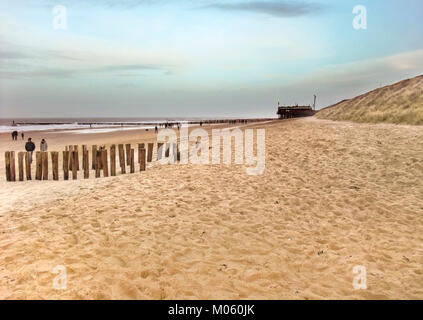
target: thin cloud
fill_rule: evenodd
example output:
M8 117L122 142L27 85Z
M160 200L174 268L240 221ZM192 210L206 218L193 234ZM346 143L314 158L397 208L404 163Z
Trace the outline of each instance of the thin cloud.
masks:
M131 65L113 65L95 69L94 70L98 72L112 72L131 71L135 71L156 70L165 70L166 68L165 66L157 65L137 64L133 64Z
M37 59L41 59L45 61L47 59L74 60L80 60L80 59L73 57L56 50L39 50L30 48L24 49L25 48L9 49L4 48L0 50L0 60L6 59L7 60L22 60Z
M13 51L2 49L0 49L0 60L5 59L9 60L12 59L27 59L31 57L31 56L28 55L17 51Z
M75 76L79 76L101 74L109 74L118 77L129 77L142 75L142 71L156 71L161 72L166 75L170 72L166 66L141 64L130 65L111 65L94 68L80 69L48 68L32 68L27 65L22 65L16 70L1 70L0 74L0 78L7 78L11 79L24 78L50 78L61 79L71 78Z
M305 2L281 1L277 2L265 1L267 2L256 1L251 2L227 3L216 3L203 6L203 8L210 8L225 11L240 11L270 15L278 17L294 17L308 15L317 14L323 11L326 7L320 4Z

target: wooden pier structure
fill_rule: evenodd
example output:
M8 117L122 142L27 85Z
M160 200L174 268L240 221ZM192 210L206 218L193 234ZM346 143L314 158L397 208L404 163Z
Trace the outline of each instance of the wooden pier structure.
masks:
M277 114L279 117L279 119L285 119L292 118L305 117L312 116L315 114L315 110L310 106L301 106L295 105L297 106L279 106L278 109Z

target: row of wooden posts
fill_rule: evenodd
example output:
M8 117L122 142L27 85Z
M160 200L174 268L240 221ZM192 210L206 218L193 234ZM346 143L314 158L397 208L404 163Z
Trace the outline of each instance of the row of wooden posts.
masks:
M95 177L100 178L103 171L103 177L116 176L116 145L110 145L110 157L108 157L108 150L104 147L98 147L94 144L91 149L92 157L91 155L92 162L90 167L89 160L89 151L86 145L82 145L82 168L85 180L89 178L90 168L95 171ZM80 167L78 145L67 146L63 152L63 174L64 180L69 180L70 172L73 180L77 180ZM135 150L131 148L131 144L118 144L118 155L121 174L125 174L129 165L129 173L135 173ZM32 180L31 161L33 155L29 152L18 152L18 177L19 181ZM49 180L49 169L48 152L43 152L37 151L35 154L35 163L36 167L35 180ZM140 165L140 171L146 171L146 162L152 162L154 143L148 143L146 151L144 142L138 145L138 162ZM6 181L16 181L15 156L15 151L7 151L5 153ZM50 152L51 158L53 180L59 180L59 152ZM158 143L158 154L162 151L163 143ZM169 144L167 144L165 154L168 158L170 148ZM158 155L158 160L162 157Z

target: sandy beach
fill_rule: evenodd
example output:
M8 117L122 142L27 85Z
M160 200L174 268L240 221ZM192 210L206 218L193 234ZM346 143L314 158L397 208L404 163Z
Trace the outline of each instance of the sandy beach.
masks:
M386 124L358 124L306 118L243 126L241 128L266 128L266 168L263 175L248 176L243 165L168 165L150 164L145 172L106 178L71 181L44 181L6 182L4 171L4 150L23 151L24 141L12 142L9 134L0 134L0 188L0 299L410 299L423 299L423 127ZM41 138L47 138L50 151L63 151L65 145L101 145L156 142L154 131L133 130L97 134L28 133L38 144ZM367 290L353 289L353 268L359 264L367 269ZM53 287L54 267L62 264L67 270L67 290L58 290Z

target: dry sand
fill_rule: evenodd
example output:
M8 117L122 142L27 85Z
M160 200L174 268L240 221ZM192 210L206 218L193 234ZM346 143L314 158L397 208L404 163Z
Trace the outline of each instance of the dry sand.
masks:
M8 183L4 181L4 160L1 158L0 229L0 298L79 299L318 299L338 298L343 299L423 298L423 127L358 124L310 119L277 121L256 127L266 128L266 172L260 176L248 176L243 165L151 165L146 172L107 178L72 181L37 181ZM154 133L131 132L88 135L52 134L48 136L51 150L61 151L66 144L104 144L123 142L146 142L155 140ZM353 290L353 270L357 264L367 267L367 290ZM68 277L66 290L53 289L53 268L58 265L66 266ZM9 142L9 135L1 135L1 156L6 149L20 149L23 142Z

